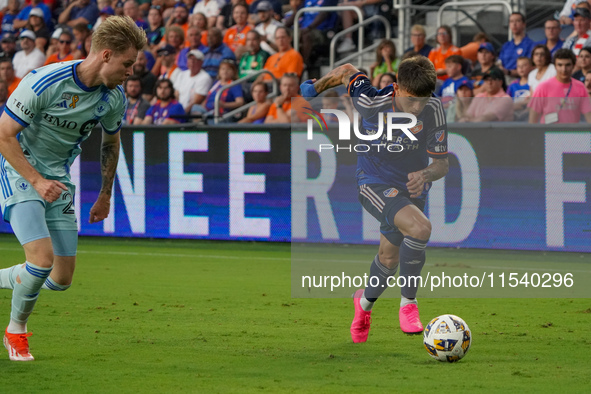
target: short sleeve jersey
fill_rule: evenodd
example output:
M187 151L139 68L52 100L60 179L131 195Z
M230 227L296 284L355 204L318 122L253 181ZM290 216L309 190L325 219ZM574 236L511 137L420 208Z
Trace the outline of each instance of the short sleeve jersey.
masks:
M87 87L78 78L76 70L81 60L52 64L32 71L23 79L6 103L6 113L25 128L18 137L21 146L29 161L37 171L44 175L60 177L68 175L71 164L81 152L80 144L87 139L96 125L100 123L107 134L115 134L119 132L126 109L127 101L122 87L118 86L114 89L110 89L105 86Z
M359 132L366 135L376 134L382 128L382 137L372 141L359 140L359 143L369 145L371 149L366 152L358 152L357 179L359 185L368 184L386 184L402 190L407 190L408 174L426 168L429 163L429 158L447 158L447 125L444 111L440 100L434 97L427 99L427 103L421 113L416 116L417 124L409 129L418 141L412 141L401 129L392 129L392 141L387 141L387 112L405 112L395 106L395 92L392 85L380 90L373 87L369 78L362 73L357 73L351 77L348 87L348 91L353 100L354 106L361 116L363 122ZM403 152L388 152L387 145L398 144L403 146ZM425 184L424 191L420 198L425 199L431 184ZM394 119L393 123L409 123L409 118Z

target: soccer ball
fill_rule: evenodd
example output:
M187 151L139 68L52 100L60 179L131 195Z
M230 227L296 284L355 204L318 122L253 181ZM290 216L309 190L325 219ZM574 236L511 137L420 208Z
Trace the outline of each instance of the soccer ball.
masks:
M424 331L423 343L429 355L439 361L456 362L463 358L470 348L472 339L471 331L466 323L460 317L449 314L436 317L428 323Z

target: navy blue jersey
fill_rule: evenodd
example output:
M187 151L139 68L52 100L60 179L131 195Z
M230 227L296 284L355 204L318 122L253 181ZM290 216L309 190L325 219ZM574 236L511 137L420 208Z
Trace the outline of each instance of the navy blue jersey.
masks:
M418 141L413 141L401 130L392 130L392 141L387 141L386 136L387 128L385 124L388 112L405 112L395 107L395 92L392 85L380 90L373 87L369 78L362 73L357 73L350 78L348 90L356 109L362 117L362 127L358 130L363 134L368 135L375 134L379 128L380 119L384 122L382 138L372 141L359 140L360 144L371 145L372 149L358 154L357 177L359 185L376 183L389 185L407 192L408 174L426 168L429 164L429 157L440 159L447 157L447 127L444 110L439 99L434 97L430 98L422 111L417 117L417 125L410 129ZM383 147L389 144L400 144L403 148L402 152L392 152ZM420 198L425 198L431 184L425 184L424 191ZM397 124L410 123L410 119L401 119ZM382 149L376 149L377 145L381 145Z

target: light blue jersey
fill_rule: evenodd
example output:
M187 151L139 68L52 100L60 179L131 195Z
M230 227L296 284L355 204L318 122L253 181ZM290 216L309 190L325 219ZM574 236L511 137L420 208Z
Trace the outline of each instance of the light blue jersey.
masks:
M80 144L88 137L95 126L100 123L107 134L115 134L120 130L127 103L122 86L111 90L104 85L90 88L84 85L78 78L76 70L81 61L71 61L52 64L30 72L20 83L7 102L5 112L25 128L19 135L18 139L25 155L33 167L41 174L53 177L69 176L70 166L81 151Z

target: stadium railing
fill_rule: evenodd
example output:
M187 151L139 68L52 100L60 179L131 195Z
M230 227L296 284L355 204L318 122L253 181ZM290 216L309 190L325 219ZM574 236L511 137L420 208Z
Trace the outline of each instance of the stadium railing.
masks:
M391 30L390 21L382 15L375 15L348 28L339 32L333 36L330 43L329 60L329 68L332 69L336 66L343 64L356 57L358 57L362 54L375 50L379 46L380 42L375 42L359 51L342 58L336 62L335 61L336 44L339 38L348 33L377 21L382 22L385 27L385 37L389 39L391 38Z

